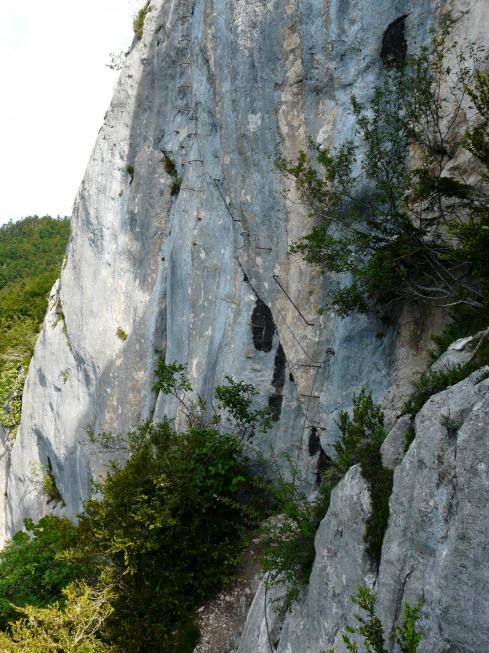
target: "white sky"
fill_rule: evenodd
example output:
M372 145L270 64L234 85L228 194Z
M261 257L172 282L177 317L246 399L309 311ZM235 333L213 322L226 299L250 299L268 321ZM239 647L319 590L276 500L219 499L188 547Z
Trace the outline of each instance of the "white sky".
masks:
M0 223L34 214L71 215L72 205L105 113L109 105L117 74L105 66L110 61L109 53L128 49L132 39L132 18L144 0L0 0L0 60L3 64L0 110Z

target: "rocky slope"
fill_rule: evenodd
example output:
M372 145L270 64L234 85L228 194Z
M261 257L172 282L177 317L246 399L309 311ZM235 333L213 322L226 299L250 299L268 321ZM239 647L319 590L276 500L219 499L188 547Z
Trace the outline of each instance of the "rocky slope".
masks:
M75 203L72 236L60 282L55 286L25 387L22 422L12 450L4 454L5 501L0 521L8 538L28 515L38 517L49 508L32 473L33 462L50 466L66 507L55 509L74 517L88 493L90 481L104 470L104 454L88 441L85 429L126 431L143 419L175 415L176 405L151 391L153 371L158 355L187 364L194 390L210 401L213 387L228 374L254 384L275 415L275 429L259 443L266 455L289 453L300 461L306 487L313 488L319 459L329 452L336 435L335 418L362 384L368 385L394 421L414 372L422 367L430 333L441 318L406 310L388 331L372 318L319 313L328 295L328 281L288 252L289 246L310 226L310 218L298 203L293 186L274 166L278 154L293 158L309 139L337 145L354 134L350 95L365 99L382 73L381 39L390 23L403 16L408 50L426 43L444 15L454 20L451 38L487 39L489 19L483 0L420 1L414 0L341 1L291 0L152 0L142 40L132 46ZM484 578L476 549L484 530L475 524L473 497L483 497L483 473L468 469L484 439L471 426L481 419L486 386L471 380L462 394L464 428L448 438L428 408L417 417L417 440L397 470L390 523L379 578L383 614L390 625L404 597L411 599L424 589L427 598L426 625L437 625L423 651L476 651L489 620L482 603L466 609L471 615L455 640L455 602ZM374 582L362 546L363 523L369 509L365 485L354 468L335 491L332 507L317 536L318 555L310 587L300 607L275 629L279 651L315 652L333 641L349 610L347 595L361 579ZM258 592L239 651L267 650L263 632L263 591ZM473 527L466 558L460 553L467 519ZM467 446L455 447L467 430ZM445 408L452 396L436 398ZM457 154L451 164L464 163Z
M312 653L333 646L336 653L346 651L341 640L344 624L353 622L354 607L348 598L360 583L375 588L378 598L378 609L387 634L398 620L404 602L416 603L420 598L425 601L419 626L424 638L418 649L419 653L481 653L486 650L489 636L489 603L484 589L489 575L489 561L486 544L489 517L486 508L489 497L486 457L489 393L488 368L483 368L463 381L430 399L417 416L414 425L416 436L407 453L395 468L393 492L390 501L390 519L383 546L379 571L374 570L364 551L363 538L366 520L370 513L369 491L358 466L352 468L333 492L331 506L316 535L316 558L309 584L301 600L282 622L275 614L270 600L266 611L273 615L273 649L283 653ZM270 649L266 626L263 593L258 592L248 617L239 648L239 653L269 653ZM399 428L394 428L384 447L397 449L402 457L404 442L398 436ZM395 650L391 641L388 651Z

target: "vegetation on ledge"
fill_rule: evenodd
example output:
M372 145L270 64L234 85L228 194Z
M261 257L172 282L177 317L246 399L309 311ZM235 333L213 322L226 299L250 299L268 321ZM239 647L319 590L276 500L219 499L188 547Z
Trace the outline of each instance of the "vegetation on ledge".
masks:
M133 22L133 30L137 40L141 40L143 36L144 32L144 25L146 17L150 10L150 1L148 0L145 4L138 12Z
M155 391L174 395L188 413L188 426L178 433L167 420L154 425L147 422L125 436L110 433L90 434L91 441L108 450L125 450L129 457L124 466L113 462L104 481L94 487L94 495L86 501L77 526L71 526L66 539L66 521L47 517L38 524L26 523L30 534L18 533L7 547L7 557L0 561L0 578L6 577L6 585L0 585L0 611L4 632L0 634L0 644L11 653L33 653L39 650L39 641L45 641L43 651L69 650L78 653L112 652L117 653L168 653L191 651L197 637L194 622L195 610L218 591L239 559L246 535L252 532L263 513L263 488L255 483L244 449L245 441L268 426L264 411L255 409L251 402L256 393L252 387L229 378L219 389L219 404L229 413L237 434L219 432L214 426L222 421L219 415L207 421L201 400L196 406L183 395L192 389L182 366L160 359L155 374ZM28 553L14 571L12 565L18 558L20 546ZM25 565L38 573L31 580ZM93 602L94 622L90 621L90 606ZM62 639L65 648L55 648ZM46 563L51 565L51 575L46 569Z
M315 557L314 539L320 523L326 514L330 504L331 492L352 466L359 464L370 491L371 513L367 521L365 535L366 550L374 567L378 567L381 549L389 517L389 499L392 491L393 473L383 467L380 448L385 438L384 417L380 406L374 403L370 392L363 387L358 395L353 397L353 409L351 417L347 411L342 411L338 420L339 438L334 446L337 455L325 472L315 501L310 503L298 487L297 466L291 465L292 480L284 480L278 473L270 489L279 518L266 525L263 535L262 550L262 568L269 573L268 585L284 587L285 594L278 611L287 612L308 582Z
M472 45L447 47L447 33L445 29L433 42L433 49L423 49L400 64L386 69L383 83L375 87L370 100L364 104L352 96L352 106L361 145L348 141L336 149L312 145L312 157L303 151L296 162L281 160L278 166L294 178L301 197L310 210L315 226L292 247L292 251L331 274L336 281L331 304L342 316L354 311L388 310L393 304L408 300L484 315L489 319L489 292L488 279L489 214L487 208L487 184L489 180L489 74L481 72L486 53ZM455 173L449 174L445 164L459 147L468 150L479 173L469 180ZM468 97L475 117L461 138L457 130ZM447 85L451 102L445 102L440 89ZM447 57L455 59L456 65L447 66Z

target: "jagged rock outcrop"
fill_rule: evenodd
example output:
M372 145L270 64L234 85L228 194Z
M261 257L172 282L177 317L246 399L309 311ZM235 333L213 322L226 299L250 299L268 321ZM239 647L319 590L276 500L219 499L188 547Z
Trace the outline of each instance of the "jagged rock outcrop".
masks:
M330 508L319 529L315 540L316 558L309 583L301 599L288 615L275 638L273 650L282 653L315 653L333 646L336 653L344 653L341 635L346 623L353 623L353 607L348 598L359 583L374 588L378 596L378 609L387 635L398 621L404 602L416 603L420 598L425 601L419 626L424 638L418 648L419 653L483 653L489 640L489 603L485 589L489 575L489 558L487 551L489 485L486 461L489 402L489 368L483 368L463 381L431 398L415 418L415 440L395 471L393 492L390 501L390 519L384 541L378 574L364 553L363 537L366 520L370 513L369 493L359 467L353 467L334 490ZM269 652L271 647L262 641L265 630L263 598L257 595L244 630L238 653ZM391 640L387 645L392 653L396 650Z
M50 508L32 471L39 463L50 468L65 505L53 508L74 518L88 494L91 479L104 472L106 455L88 440L86 429L126 431L146 418L178 417L177 405L152 393L153 371L158 356L185 363L195 390L209 403L214 387L228 374L254 384L276 419L273 432L255 442L267 455L289 453L299 462L306 487L313 488L318 464L331 450L338 411L351 405L352 395L365 383L383 403L392 424L398 416L414 372L422 368L431 332L440 325L441 315L406 308L389 329L372 317L354 315L346 319L322 310L329 291L329 280L289 253L289 246L310 227L310 218L298 202L294 187L275 167L278 154L294 158L310 137L320 143L338 144L355 135L350 96L366 99L388 63L429 41L443 16L454 22L450 38L487 42L489 16L484 0L379 0L374 4L367 0L151 0L142 41L133 44L74 205L72 235L60 281L53 289L44 326L36 347L25 388L21 424L12 450L2 439L5 500L0 519L4 538L20 527L25 516L38 517ZM489 622L482 584L487 575L484 547L486 493L483 440L486 384L472 379L431 400L416 418L416 440L395 473L392 513L377 581L383 618L388 629L398 614L403 600L426 596L423 624L427 638L420 653L482 652ZM375 582L362 547L363 525L368 512L368 495L358 469L353 469L334 492L332 506L316 537L317 558L308 592L283 623L271 616L274 642L282 653L318 653L319 647L332 645L352 612L347 596L358 582ZM264 586L255 598L239 651L265 651L270 642L263 629ZM463 425L453 433L441 419L453 400ZM454 152L448 166L462 168L468 161L461 152ZM392 465L399 463L399 433L390 455Z
M416 437L401 465L395 470L393 491L390 502L391 517L384 542L378 584L380 613L388 633L399 615L401 603L407 601L413 603L421 598L425 601L421 624L424 639L419 648L419 653L440 653L450 651L473 653L484 651L489 640L489 603L485 590L489 573L489 558L487 548L489 486L486 465L489 401L488 369L484 368L451 388L431 398L415 418Z
M264 579L252 605L237 653L270 653L270 642L274 650L282 653L319 652L326 642L342 645L340 632L351 619L354 607L349 599L359 583L372 583L375 577L371 572L363 541L365 521L370 513L370 499L367 484L362 477L360 467L356 466L351 468L332 493L330 508L319 529L315 539L316 557L309 584L300 602L296 604L283 621L276 612L280 605L280 592L269 593L266 618L264 604L264 593L266 581Z

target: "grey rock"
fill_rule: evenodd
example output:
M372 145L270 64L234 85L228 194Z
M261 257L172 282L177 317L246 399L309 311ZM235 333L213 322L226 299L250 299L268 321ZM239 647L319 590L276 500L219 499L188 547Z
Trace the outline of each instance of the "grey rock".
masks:
M406 456L394 472L394 488L390 503L391 516L384 542L378 582L380 612L387 633L399 616L403 602L414 603L420 599L426 601L422 613L421 630L424 638L418 649L419 653L443 653L454 650L463 653L474 653L486 650L489 639L489 599L485 590L489 576L489 558L486 553L487 535L489 531L489 485L486 460L489 407L489 384L487 380L478 383L480 375L477 371L467 379L430 399L416 417L416 437Z
M261 582L256 593L250 609L247 618L239 644L237 653L269 653L270 649L274 650L276 643L280 638L283 619L277 612L276 607L280 602L282 595L280 588L274 587L268 587L267 576Z
M354 607L349 599L350 595L355 593L357 584L372 585L375 578L364 549L365 522L370 513L370 499L367 485L361 474L360 466L351 468L332 493L330 507L317 532L315 541L316 557L309 582L300 599L282 623L275 615L273 643L279 653L297 653L316 652L334 645L337 651L342 651L341 632L345 624L351 620ZM250 611L240 644L239 653L270 652L267 640L262 588L257 594ZM274 614L272 605L267 612Z
M152 394L153 372L159 352L165 351L167 360L187 363L191 383L209 404L214 388L228 373L257 386L264 406L271 402L278 419L272 433L255 441L267 456L276 456L286 474L285 452L299 460L305 489L313 488L320 451L311 455L307 446L314 427L319 432L322 447L328 454L337 436L336 419L362 385L369 385L378 401L388 396L391 407L397 404L408 381L407 370L419 367L419 339L406 337L411 326L395 325L379 338L375 336L383 328L375 317L352 316L344 320L332 312L319 314L328 297L329 280L299 258L288 256L289 246L309 228L308 211L298 203L296 189L274 164L278 153L294 159L310 138L337 145L354 134L350 93L365 99L382 73L380 52L384 28L405 12L409 45L427 40L434 15L431 6L409 0L381 0L373 13L367 1L346 5L342 2L254 0L151 0L142 41L135 43L126 61L75 202L67 262L53 296L26 383L22 420L11 458L5 514L7 537L20 527L25 516L38 517L49 509L30 475L31 464L50 462L69 517L76 516L89 492L90 480L104 474L108 455L87 440L85 428L125 432L145 418L183 420L179 407L166 397ZM258 301L271 310L272 347L255 347L253 317ZM165 158L171 159L183 181L178 195L171 195L174 178L165 171ZM55 324L58 299L63 307L64 323ZM129 335L124 342L115 335L119 327ZM60 375L69 372L68 382L62 384Z
M473 336L460 339L451 344L448 348L431 367L434 372L445 371L466 363L472 359L474 347L475 338Z
M356 136L350 94L364 101L382 76L381 49L385 28L404 14L408 53L431 40L430 30L446 15L453 21L450 39L487 43L489 13L484 0L388 0L343 2L339 0L151 0L142 41L133 44L75 202L67 263L52 292L46 319L35 349L24 391L22 419L12 450L0 435L1 488L6 496L0 519L4 538L13 535L27 515L36 519L51 509L32 475L32 464L49 464L67 507L56 512L75 518L89 492L91 479L104 475L109 456L87 438L85 428L126 432L144 419L183 419L180 407L151 391L156 360L163 350L168 360L185 363L194 389L209 403L215 386L229 374L257 386L263 406L271 401L277 418L272 432L254 442L266 456L277 458L285 473L284 453L298 461L306 491L314 487L319 455L331 454L339 411L351 407L352 395L366 384L392 417L398 415L414 372L424 368L429 335L440 316L406 307L397 324L387 329L374 317L353 316L343 319L331 311L319 312L327 303L332 281L289 253L289 248L311 225L292 183L274 165L278 153L293 159L309 140L336 145ZM381 613L387 628L397 619L403 601L425 595L423 653L482 652L487 646L487 488L486 478L487 384L474 377L430 400L416 418L416 440L396 470L390 517L378 582ZM282 653L317 653L322 646L342 646L337 638L353 612L348 597L359 581L372 585L374 579L363 551L363 530L369 508L367 491L358 469L352 470L334 493L332 506L316 538L317 556L309 588L284 622L269 611L274 642ZM257 592L240 645L240 653L270 650L263 619L264 585ZM269 308L267 338L257 337L256 308L263 305ZM170 157L183 181L178 195L172 194L173 177L165 172L165 159ZM455 152L449 166L467 168L466 155ZM129 335L125 342L116 337L118 327ZM460 344L449 355L467 354ZM392 436L391 463L398 461ZM318 431L323 452L315 446ZM61 304L64 320L56 320Z
M489 558L486 554L486 544L489 531L489 476L486 459L489 406L489 379L481 380L480 369L463 381L428 400L415 420L416 437L404 459L395 467L393 492L390 501L390 519L384 542L378 576L365 555L363 535L370 508L368 489L358 467L353 467L333 491L330 508L318 531L315 542L316 556L309 584L281 627L276 649L280 653L314 653L332 646L336 653L345 653L341 634L347 624L353 623L352 605L349 598L359 583L374 588L378 596L377 609L387 635L386 647L389 653L398 653L388 635L399 620L404 602L415 604L420 598L425 601L419 626L423 638L417 653L478 653L484 651L489 637L489 600L485 591L489 576ZM239 652L248 653L256 649L264 598L257 595L248 617L249 627L243 634Z
M400 417L396 422L383 443L381 449L382 460L384 467L393 470L402 460L405 455L407 438L412 425L413 419L411 415L406 414Z

